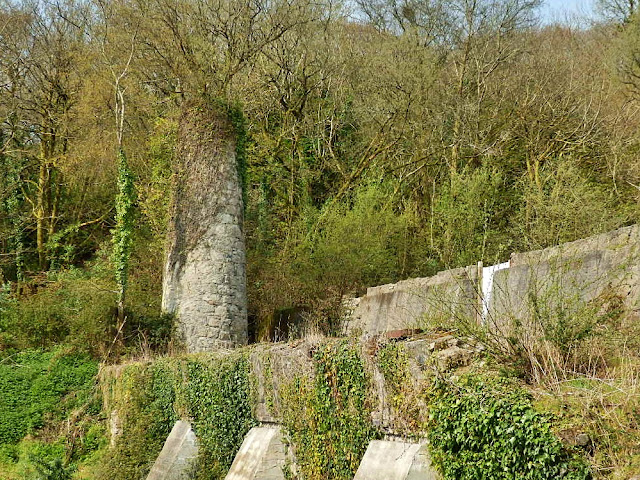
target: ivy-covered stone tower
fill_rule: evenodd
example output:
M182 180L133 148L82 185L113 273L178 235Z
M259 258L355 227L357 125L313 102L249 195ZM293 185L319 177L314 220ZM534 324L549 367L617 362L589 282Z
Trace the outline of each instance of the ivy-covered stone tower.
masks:
M247 344L246 264L243 225L243 207L241 170L238 166L238 145L242 140L237 121L225 106L202 102L185 107L179 123L174 169L175 184L168 238L168 252L164 271L162 304L164 311L176 315L177 333L189 352L199 352Z

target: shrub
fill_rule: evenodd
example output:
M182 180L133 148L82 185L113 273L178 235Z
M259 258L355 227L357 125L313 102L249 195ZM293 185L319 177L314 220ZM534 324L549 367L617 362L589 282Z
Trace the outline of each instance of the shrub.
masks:
M529 182L522 185L523 196L520 209L514 215L512 223L514 236L523 240L522 249L538 249L570 241L615 229L629 221L632 211L628 206L621 202L616 190L601 182L590 179L576 164L575 159L560 161L550 169L543 169L539 187Z
M502 234L497 226L502 219L500 214L508 210L509 195L504 190L504 177L497 171L485 167L475 170L469 169L451 177L450 183L445 183L434 199L432 218L432 242L441 264L450 268L474 264L481 259L488 260L504 255L508 238Z
M0 364L0 430L0 444L16 444L28 433L32 433L44 426L47 421L59 421L67 417L71 411L88 403L92 394L97 367L97 362L83 354L73 354L62 352L23 351L11 357L5 357Z
M50 348L62 344L66 344L100 357L110 351L115 334L115 307L116 303L115 286L110 259L99 257L85 269L73 268L50 273L47 277L39 277L23 284L24 293L20 295L10 294L6 287L0 290L0 351L12 348ZM161 254L142 252L134 249L129 282L126 315L128 320L123 330L125 351L136 353L164 352L169 345L174 319L161 313ZM139 238L137 243L143 243L144 239Z
M35 293L20 295L1 315L5 321L0 323L0 330L13 339L13 344L20 348L50 348L65 342L96 354L106 342L106 332L110 326L114 301L111 284L107 278L96 273L74 269L52 274L46 279L42 279L38 282L32 281L31 288Z
M57 458L52 461L47 461L34 455L31 460L35 467L36 474L35 477L38 480L72 480L72 475L75 469L72 467L65 467L61 459Z
M550 417L536 412L533 408L530 396L515 384L505 379L468 375L451 382L440 381L435 384L429 408L428 436L433 460L441 471L445 480L480 480L484 479L533 480L561 479L582 480L590 479L591 475L585 462L567 450L551 431Z
M423 242L417 234L418 218L416 211L411 204L403 208L395 208L389 199L393 192L388 184L374 184L357 189L349 199L333 203L329 201L322 211L309 206L300 217L288 230L287 246L272 255L258 248L248 250L249 277L254 279L248 286L250 305L259 317L258 331L269 330L268 325L275 311L282 308L307 307L313 314L309 316L324 333L335 334L344 294L360 291L372 285L392 282L415 275L433 271L432 259L425 255Z

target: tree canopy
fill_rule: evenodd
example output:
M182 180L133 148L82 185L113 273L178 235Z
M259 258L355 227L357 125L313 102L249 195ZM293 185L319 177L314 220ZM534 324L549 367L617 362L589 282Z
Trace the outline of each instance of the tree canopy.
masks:
M102 257L115 224L119 148L126 152L137 192L131 282L159 286L148 278L160 276L171 187L171 170L177 110L188 98L205 97L241 107L245 118L247 163L245 225L248 246L250 310L257 333L267 332L275 310L292 307L312 306L323 329L332 327L342 295L376 284L432 274L443 268L503 260L510 252L550 246L638 221L640 187L638 109L640 78L640 34L635 1L600 0L607 19L585 28L541 24L535 15L541 0L384 0L347 2L296 0L64 0L1 1L0 6L0 267L2 281L17 293L44 273L88 266Z

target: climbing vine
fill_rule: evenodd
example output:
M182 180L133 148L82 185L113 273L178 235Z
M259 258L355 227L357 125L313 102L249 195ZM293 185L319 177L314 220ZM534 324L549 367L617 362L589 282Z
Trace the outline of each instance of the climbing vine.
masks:
M377 354L377 367L383 375L387 401L394 414L394 429L396 433L411 437L417 436L420 429L420 423L426 411L424 385L416 384L409 371L409 357L402 344L397 342L391 342L381 347Z
M133 177L123 150L118 151L118 193L116 199L116 226L112 233L113 251L113 258L118 296L117 303L119 324L124 321L124 310L125 296L128 280L128 272L132 243L133 217L133 208L135 200L135 191Z
M11 227L8 240L11 245L15 255L14 259L16 272L16 278L19 285L24 280L25 262L24 254L25 246L25 234L24 230L25 226L25 219L22 211L25 200L23 192L20 186L22 182L20 175L20 171L24 168L24 161L19 158L9 161L4 155L0 157L6 165L5 175L7 183L9 186L8 191L0 205L2 208L2 212L9 221ZM5 141L0 132L0 145Z
M108 416L117 413L122 434L117 438L115 445L104 458L99 473L98 480L128 480L145 478L173 425L178 418L174 406L179 386L176 366L167 361L161 361L151 364L136 364L130 365L120 372L116 370L114 377L102 379L106 399L105 405Z
M377 433L371 422L371 406L368 397L368 381L358 346L345 341L320 346L314 357L316 367L314 378L309 380L298 375L284 390L282 419L293 446L298 468L303 478L308 480L321 479L352 479L369 442L376 437Z
M449 377L428 377L421 383L412 383L409 355L401 344L392 342L379 349L373 360L384 378L387 395L391 396L392 426L408 437L428 437L430 453L444 480L515 480L588 480L592 476L585 461L561 443L551 430L552 418L534 410L530 395L517 382L483 373ZM118 465L118 478L143 478L153 462L173 424L179 418L190 418L200 445L198 480L224 479L246 434L257 423L254 414L256 379L250 372L247 351L207 356L197 355L127 366L109 388L117 402L107 400L106 411L119 410L122 421L122 434L109 458L108 466ZM353 478L370 441L381 434L372 422L371 369L365 365L359 344L348 340L330 340L311 348L313 370L297 369L294 378L282 377L278 369L274 370L274 351L263 352L257 357L269 410L282 422L285 438L296 465L295 471L287 464L285 474L308 480L340 480Z
M251 384L249 376L248 361L245 355L240 354L217 359L211 362L196 359L187 361L188 382L186 392L188 407L194 430L200 441L200 465L198 469L198 479L211 480L224 478L246 434L256 423L253 415L251 399Z
M231 125L235 140L235 150L236 164L239 183L242 189L243 205L246 205L247 169L247 149L249 141L249 137L246 126L246 118L244 114L242 105L238 102L229 102L219 98L214 98L209 100L212 105L225 114Z
M243 205L246 205L247 169L247 147L249 142L249 138L246 127L246 121L241 104L237 103L227 105L227 112L235 133L236 141L235 151L236 155L236 161L239 181L242 189L243 201Z
M105 410L108 415L115 411L120 419L121 431L115 446L106 454L101 470L104 479L117 480L145 478L176 420L189 417L200 444L199 468L197 478L201 480L212 480L224 478L246 434L255 423L251 406L251 385L246 356L241 353L223 356L164 359L151 363L127 365L121 372L118 368L103 374L102 383L105 394Z

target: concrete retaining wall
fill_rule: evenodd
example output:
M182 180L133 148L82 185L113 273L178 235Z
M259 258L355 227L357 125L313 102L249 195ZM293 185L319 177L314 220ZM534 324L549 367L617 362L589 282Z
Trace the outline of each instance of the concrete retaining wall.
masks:
M225 480L285 480L284 469L286 458L286 453L279 428L261 427L253 427L246 436L241 447L236 456Z
M281 423L284 400L281 389L290 383L295 375L311 379L315 374L314 353L320 344L308 339L294 344L257 345L252 348L249 357L251 371L255 377L254 412L257 420L264 424ZM420 385L428 381L435 365L442 371L466 366L472 362L477 351L475 346L468 345L450 335L434 334L401 342L406 352L411 381L415 385ZM372 408L372 422L386 435L401 435L406 430L405 419L395 416L392 406L394 400L389 398L384 377L375 363L377 349L380 345L375 341L370 344L361 345L365 367L372 381L372 388L375 393ZM423 406L424 398L416 397L413 401L423 415L428 411Z
M493 324L498 328L511 319L525 320L535 315L534 309L576 311L587 307L591 302L599 298L599 304L606 308L607 303L615 299L632 315L637 315L640 296L640 226L636 225L547 249L511 255L510 267L495 274L493 287L494 293L489 312Z
M473 266L444 271L432 277L411 279L392 284L369 288L365 296L351 301L349 318L344 326L347 334L377 334L397 330L421 328L425 316L477 315L477 302L478 268Z
M369 288L365 296L344 302L347 312L344 325L345 333L353 335L373 335L400 330L419 328L425 324L424 319L430 317L461 317L487 323L489 327L503 331L512 320L526 321L532 314L532 301L544 300L545 308L577 308L599 298L603 306L614 299L622 304L630 315L639 316L640 282L640 226L636 225L543 250L512 254L508 265L496 266L493 282L482 282L483 273L492 270L481 265L444 271L432 277L406 280L398 283Z

